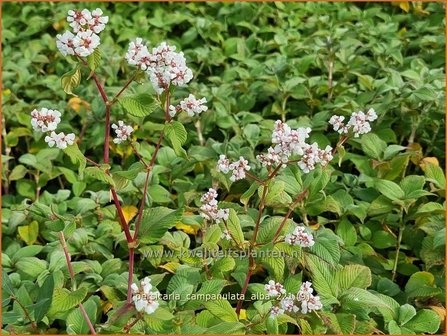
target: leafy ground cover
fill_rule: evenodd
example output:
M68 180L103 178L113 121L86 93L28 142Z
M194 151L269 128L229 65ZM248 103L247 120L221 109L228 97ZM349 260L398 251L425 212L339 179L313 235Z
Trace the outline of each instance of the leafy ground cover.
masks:
M371 334L443 333L445 321L445 11L441 3L398 3L125 3L2 3L3 90L2 109L2 327L5 333L95 333ZM151 48L165 41L181 50L195 78L186 86L158 97L146 75L142 77L124 58L130 41L141 36ZM276 119L287 123L291 128L312 128L308 142L337 149L330 164L307 173L297 163L271 170L261 165L257 155L269 150ZM85 66L63 56L56 47L56 35L70 28L66 21L67 10L100 7L109 18L98 49ZM106 107L87 67L96 74L109 97L114 97L134 74L134 80L110 111L113 124L120 120L135 126L128 142L109 142L110 158L109 166L93 165L84 158L103 164ZM77 143L66 150L48 147L43 134L32 131L30 111L46 107L63 112L58 130L75 134ZM358 137L339 135L328 122L334 114L348 117L355 111L374 109L379 117L371 123L371 131ZM152 313L137 312L128 287L147 277L161 295ZM191 93L206 98L208 109L195 119L182 112L172 120L163 110L169 96L176 104ZM245 178L234 181L215 166L223 153L234 162L242 155L252 167ZM219 209L229 209L218 224L203 216L203 195L211 188L218 190ZM138 238L129 242L109 189L116 188L128 230ZM287 310L281 297L265 297L275 289L300 296ZM289 242L296 229L314 242L299 246ZM148 175L139 161L148 162L158 153ZM157 142L163 131L166 135L158 151ZM141 204L146 204L140 220L137 214ZM314 294L305 292L310 281ZM135 262L129 276L129 259ZM143 191L148 176L148 193Z

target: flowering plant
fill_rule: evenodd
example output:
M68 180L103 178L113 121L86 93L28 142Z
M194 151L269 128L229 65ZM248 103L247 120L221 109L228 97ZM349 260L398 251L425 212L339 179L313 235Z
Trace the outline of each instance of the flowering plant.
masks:
M34 333L66 332L71 334L126 333L157 334L314 334L437 333L442 322L443 230L444 173L434 159L420 157L413 141L429 136L413 127L410 136L398 125L391 94L401 110L422 108L431 113L426 86L440 94L440 73L433 69L421 88L413 72L403 72L415 94L402 99L388 81L399 81L394 69L387 78L373 78L370 67L396 64L389 58L384 59L382 42L373 44L371 55L354 50L348 53L340 26L323 42L319 32L308 43L300 42L307 30L261 29L257 26L277 17L292 25L296 23L284 8L300 8L310 15L307 24L319 31L328 22L338 22L330 12L313 13L327 4L199 4L183 7L190 16L156 3L152 14L145 13L143 4L110 4L102 9L69 9L65 18L52 27L59 32L42 35L49 45L47 61L47 89L16 115L23 127L13 128L6 137L6 159L17 154L20 164L5 172L3 231L3 326L5 332ZM226 22L202 17L203 11L217 9ZM376 35L359 27L353 34L360 40ZM355 5L342 4L350 10L340 16L357 13ZM253 22L243 21L247 9L253 14ZM382 13L376 25L379 31L386 17ZM26 141L29 151L20 152ZM55 74L66 72L58 81ZM22 89L24 95L34 88Z

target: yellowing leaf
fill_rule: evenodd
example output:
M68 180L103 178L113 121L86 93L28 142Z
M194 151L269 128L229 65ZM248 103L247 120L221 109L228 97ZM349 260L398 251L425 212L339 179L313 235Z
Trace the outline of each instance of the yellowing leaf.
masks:
M411 152L410 160L416 165L419 165L419 163L422 158L422 149L421 145L417 143L414 143L408 146L408 147Z
M247 316L246 311L245 309L241 309L240 312L239 319L242 320L247 320Z
M83 106L87 109L90 109L90 107L89 103L83 100L78 97L74 97L68 100L68 108L70 108L77 112L79 112L82 106Z
M171 273L175 274L176 269L180 266L180 264L176 262L169 262L164 265L160 265L159 268L165 269Z
M181 223L177 223L175 227L180 230L188 234L197 235L197 233L200 227L198 226L200 225L189 225L179 222Z
M37 240L39 230L39 226L37 221L32 221L29 225L23 226L18 227L18 232L21 239L26 242L27 245L33 245Z
M439 315L441 322L442 325L445 321L446 315L446 311L444 307L434 306L428 306Z
M128 223L135 217L138 212L138 208L132 205L128 206L124 206L122 207L123 213L127 223Z
M10 89L6 89L4 90L3 91L3 95L7 96L11 94L11 90Z
M404 11L408 13L410 9L410 5L409 2L399 2L399 7Z
M113 304L109 301L108 301L103 305L102 310L103 308L103 313L107 313L109 310L113 308Z
M427 163L434 164L432 165L439 166L439 162L437 158L435 157L426 157L424 158L423 158L419 164L419 165L424 172L425 172Z

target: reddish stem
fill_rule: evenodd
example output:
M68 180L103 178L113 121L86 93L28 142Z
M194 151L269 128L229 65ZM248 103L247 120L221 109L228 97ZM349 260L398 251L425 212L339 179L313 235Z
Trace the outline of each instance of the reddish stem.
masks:
M119 202L118 196L114 188L110 188L114 202L120 221L121 226L124 231L126 238L126 239L128 243L132 242L132 238L130 232L129 227L126 221L123 211Z
M116 102L116 101L119 97L129 86L132 83L136 76L137 72L135 72L133 76L129 79L123 87L115 96L112 100L112 104Z
M70 257L64 235L63 231L59 232L59 238L62 246L66 261L69 274L70 277L72 282L72 289L75 289L76 285L75 284L75 279ZM84 307L80 302L79 307L83 316L89 327L90 331L93 335L96 335L96 332Z
M144 208L146 197L148 189L149 180L150 174L150 170L148 170L145 181L143 194L143 198L142 198L138 213L135 226L135 230L133 238L134 242L137 239L141 222L142 220L142 216Z
M129 269L128 284L127 301L130 305L131 302L132 294L132 289L131 287L133 279L134 265L134 248L132 247L133 248L129 248Z
M308 191L308 189L306 188L300 193L295 201L290 205L289 209L279 226L274 236L273 240L274 244L286 222L290 216L297 204L303 200Z
M243 300L244 302L243 297L244 297L248 288L249 282L255 266L254 259L251 253L251 249L250 247L249 254L249 263L248 272L242 289L239 301L238 302L236 308L236 313L239 319L239 317L241 308L242 308Z
M109 152L110 132L110 111L111 109L109 104L105 100L106 106L105 125L104 145L104 151L103 155L104 163L109 164L110 160L109 156Z

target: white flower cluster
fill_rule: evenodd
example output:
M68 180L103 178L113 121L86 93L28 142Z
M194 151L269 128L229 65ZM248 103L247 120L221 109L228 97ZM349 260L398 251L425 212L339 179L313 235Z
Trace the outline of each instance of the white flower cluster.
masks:
M316 168L316 164L320 163L322 166L326 166L333 158L332 151L332 147L327 145L325 149L320 149L315 141L313 144L306 144L304 147L304 151L302 155L301 159L298 163L298 165L304 173L308 173Z
M270 317L274 317L278 315L286 313L286 312L293 313L299 312L300 310L299 306L296 305L301 303L301 312L304 314L315 310L319 310L323 307L321 302L319 296L315 296L311 293L313 293L312 283L308 281L301 285L300 289L296 296L292 295L284 296L286 293L285 289L281 293L284 297L280 300L278 305L273 306L270 311ZM272 283L276 286L280 286L280 288L283 288L281 284L270 281L268 285L265 286L266 290L270 295L271 288L270 283Z
M134 65L147 72L154 88L158 94L159 94L168 89L170 85L180 86L188 83L193 78L192 71L186 65L186 61L183 52L176 52L176 46L170 46L163 42L158 46L149 51L141 38L138 38L134 41L130 42L128 50L125 56L126 59L130 65Z
M131 285L132 293L133 294L132 299L135 305L136 310L139 312L143 311L147 314L151 314L155 312L155 310L159 307L159 303L156 299L158 298L158 293L151 291L153 287L150 282L151 282L150 278L146 277L141 282L141 289L134 283Z
M230 178L232 182L246 178L246 171L249 171L251 168L246 159L242 156L236 161L231 164L229 160L224 154L220 155L216 169L220 172L226 174L232 170L232 174Z
M61 120L61 115L60 111L43 108L39 110L35 109L31 112L31 125L35 131L47 132L56 130L57 127Z
M319 296L315 296L311 293L313 293L312 283L308 281L307 281L302 284L300 289L298 293L297 300L301 302L301 311L305 314L314 310L318 310L322 309L323 306L320 300Z
M53 147L55 144L57 148L63 149L67 148L68 145L72 145L74 143L75 135L72 133L65 135L65 132L56 133L55 131L57 127L61 120L61 115L60 111L43 108L39 110L35 109L31 112L31 125L35 131L47 132L51 133L45 137L45 142L48 143L49 147Z
M127 140L130 136L134 129L130 126L129 125L125 125L123 121L119 120L121 121L118 121L118 125L116 124L112 124L112 128L114 129L116 134L116 138L113 141L114 143L119 144Z
M204 194L201 198L202 206L200 207L201 215L204 218L208 220L213 220L217 223L220 223L220 220L228 220L229 214L229 209L218 209L218 203L216 199L218 195L216 189L210 188L208 192Z
M359 137L359 135L367 133L371 131L371 127L369 122L371 122L377 119L377 115L374 109L370 108L365 115L365 113L361 111L352 113L350 118L347 124L343 122L345 118L344 116L339 116L335 115L330 118L329 123L333 126L334 130L341 134L347 134L351 129L355 137Z
M307 173L314 169L316 164L319 163L323 166L327 165L332 158L332 148L328 145L324 150L319 148L317 143L309 144L305 142L309 135L311 128L304 128L292 129L285 123L279 120L275 122L275 126L272 135L272 144L276 145L268 149L266 154L257 155L257 158L263 166L267 166L270 167L275 164L281 164L285 166L289 160L290 156L295 155L302 156L301 160L298 163L299 167L306 173Z
M57 38L56 43L59 50L64 56L71 55L76 55L82 57L88 57L99 46L100 42L99 33L104 30L105 26L108 22L108 16L103 16L103 13L101 9L97 8L91 12L87 9L79 10L69 10L68 13L67 20L72 28L74 33L67 31L63 34L59 34L55 37Z
M174 106L175 105L170 105L169 109L169 113L172 118L179 112L184 111L191 117L192 117L208 110L208 106L204 105L207 101L206 98L197 99L194 95L190 94L187 98L183 99L178 105Z
M270 280L265 286L265 290L266 290L269 296L274 297L285 294L286 292L283 285L279 283L272 280Z
M45 142L47 142L49 146L49 147L53 147L55 144L57 148L61 149L65 149L69 145L73 145L75 139L75 135L72 133L65 135L64 132L59 132L61 133L57 134L53 131L49 134L51 135L45 137Z
M292 233L286 235L285 238L285 242L288 244L296 246L305 247L309 247L313 246L315 242L314 241L312 234L306 232L306 230L304 226L296 226L296 227Z

